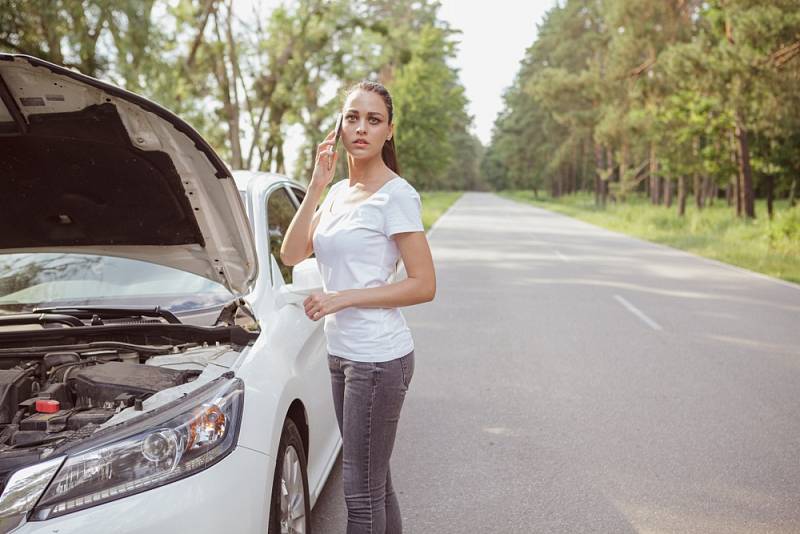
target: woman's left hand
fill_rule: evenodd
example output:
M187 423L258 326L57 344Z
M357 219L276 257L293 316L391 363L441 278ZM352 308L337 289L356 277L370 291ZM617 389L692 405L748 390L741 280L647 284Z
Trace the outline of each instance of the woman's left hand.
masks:
M313 293L304 300L305 313L310 320L317 321L326 315L334 313L351 305L346 300L345 292L330 292L326 293Z

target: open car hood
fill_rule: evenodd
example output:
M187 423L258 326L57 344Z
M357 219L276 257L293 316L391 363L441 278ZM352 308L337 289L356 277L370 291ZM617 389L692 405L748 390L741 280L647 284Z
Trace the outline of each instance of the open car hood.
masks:
M149 100L109 84L29 56L0 54L0 252L69 252L109 255L143 260L184 270L221 283L237 295L245 293L257 274L257 260L251 231L234 180L223 162L193 128L173 114Z

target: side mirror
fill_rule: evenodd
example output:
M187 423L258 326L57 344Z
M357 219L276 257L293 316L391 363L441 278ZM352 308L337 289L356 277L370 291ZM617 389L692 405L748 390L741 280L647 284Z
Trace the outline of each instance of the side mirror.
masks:
M318 269L316 258L309 258L295 265L292 270L292 284L283 285L279 288L277 297L278 301L278 307L282 307L288 304L300 304L312 293L322 291L322 279Z

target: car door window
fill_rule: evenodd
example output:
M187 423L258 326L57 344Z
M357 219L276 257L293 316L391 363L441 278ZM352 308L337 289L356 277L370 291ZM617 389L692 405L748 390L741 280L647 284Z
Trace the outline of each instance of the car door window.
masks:
M305 196L305 192L302 190L296 187L292 187L292 191L295 196L296 200L297 198L298 203L302 203L303 200Z
M287 284L292 283L291 272L291 267L285 265L281 262L280 255L280 251L284 236L296 212L296 209L287 191L282 187L272 192L269 197L267 203L267 224L269 236L269 240L270 252L275 258L279 266L284 279Z
M298 204L302 203L306 193L301 189L295 186L291 187L291 192L293 193ZM312 252L308 258L315 258L315 254Z

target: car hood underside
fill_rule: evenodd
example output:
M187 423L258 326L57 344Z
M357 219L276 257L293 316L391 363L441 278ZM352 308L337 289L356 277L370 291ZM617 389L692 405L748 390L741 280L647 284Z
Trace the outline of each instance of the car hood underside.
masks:
M0 252L25 252L62 251L121 256L148 261L182 269L222 283L235 293L243 294L256 275L256 257L252 237L240 199L230 172L199 134L173 114L146 99L78 73L26 56L0 54L0 189L5 204L0 213Z

